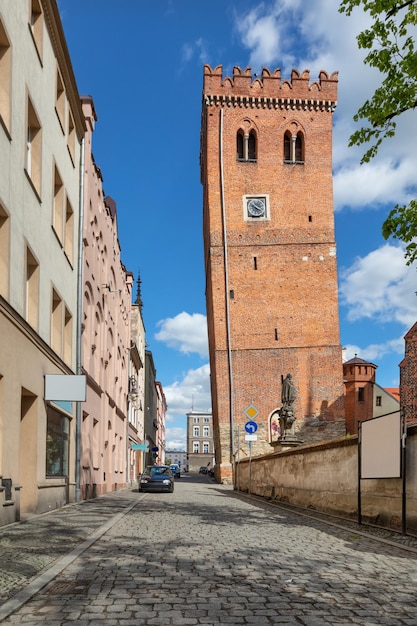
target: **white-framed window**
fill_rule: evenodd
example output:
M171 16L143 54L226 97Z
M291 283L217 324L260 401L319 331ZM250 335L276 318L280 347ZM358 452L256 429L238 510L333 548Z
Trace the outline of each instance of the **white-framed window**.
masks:
M194 441L193 444L193 453L199 453L200 449L200 445L198 441Z
M200 435L200 431L199 426L194 426L193 429L193 435L194 437L198 437Z
M203 435L204 437L208 437L210 436L209 431L209 426L203 426Z
M210 422L210 418L206 417L204 419L204 423L209 423Z
M205 442L207 441L203 442L203 452L204 454L208 454L209 452L209 442Z

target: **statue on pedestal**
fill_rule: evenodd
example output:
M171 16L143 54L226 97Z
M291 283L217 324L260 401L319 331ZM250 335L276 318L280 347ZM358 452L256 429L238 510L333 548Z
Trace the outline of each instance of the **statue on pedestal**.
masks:
M292 380L292 376L289 372L283 381L282 386L281 397L282 407L280 411L281 436L285 436L288 430L292 433L293 425L296 419L293 406L296 396L296 390Z

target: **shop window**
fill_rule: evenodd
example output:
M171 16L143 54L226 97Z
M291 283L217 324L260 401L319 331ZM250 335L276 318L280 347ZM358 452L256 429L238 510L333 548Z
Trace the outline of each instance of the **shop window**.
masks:
M69 428L69 419L48 405L47 414L46 458L46 477L63 477L68 475L68 450Z

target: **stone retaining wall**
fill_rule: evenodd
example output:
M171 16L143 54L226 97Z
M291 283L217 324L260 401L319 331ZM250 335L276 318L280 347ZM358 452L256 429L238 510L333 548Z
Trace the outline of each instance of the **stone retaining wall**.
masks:
M358 515L358 436L348 436L321 443L302 446L281 452L276 451L266 456L242 460L236 464L235 489L308 508L357 519ZM402 503L403 481L399 479L361 479L361 497L362 521L374 523L387 527L401 528L402 520ZM408 432L406 450L406 517L408 530L417 530L417 427L409 427Z

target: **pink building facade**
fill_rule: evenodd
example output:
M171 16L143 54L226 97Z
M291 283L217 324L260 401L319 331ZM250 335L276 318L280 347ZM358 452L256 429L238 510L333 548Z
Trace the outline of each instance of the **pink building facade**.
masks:
M80 489L82 498L88 498L115 490L126 485L127 465L128 410L131 294L133 277L126 269L121 261L117 227L116 204L112 198L104 196L102 174L92 155L92 138L97 118L92 97L82 97L82 105L87 128L84 149L84 179L83 278L82 331L82 368L87 378L87 396L82 408Z

